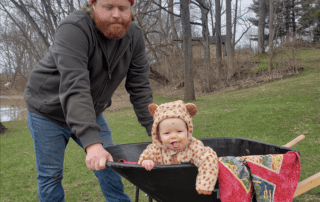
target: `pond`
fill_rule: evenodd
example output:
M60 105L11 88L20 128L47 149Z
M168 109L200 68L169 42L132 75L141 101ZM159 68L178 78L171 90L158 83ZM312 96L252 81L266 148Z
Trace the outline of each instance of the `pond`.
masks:
M21 97L16 97L0 96L0 121L3 122L27 119L27 111L25 102L23 98Z

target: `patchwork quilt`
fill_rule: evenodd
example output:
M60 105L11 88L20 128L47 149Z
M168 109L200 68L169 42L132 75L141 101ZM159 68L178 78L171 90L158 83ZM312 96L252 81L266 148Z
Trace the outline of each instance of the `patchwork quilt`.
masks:
M298 184L300 173L300 164L299 153L291 151L284 154L279 154L261 155L237 157L228 156L228 157L219 157L219 174L218 178L219 184L219 197L222 202L250 202L255 197L257 202L291 202Z
M300 155L296 152L290 151L285 154L280 154L260 155L236 157L231 156L223 157L219 157L219 173L218 177L219 187L219 195L221 202L251 202L254 196L257 202L291 202L298 184L300 175ZM137 162L130 162L120 158L119 162L131 164L137 164Z

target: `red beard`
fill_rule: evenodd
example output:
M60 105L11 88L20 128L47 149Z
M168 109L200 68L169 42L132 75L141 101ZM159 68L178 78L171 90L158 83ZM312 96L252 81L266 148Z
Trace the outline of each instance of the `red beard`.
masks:
M121 19L117 21L112 21L104 20L99 17L99 15L95 15L93 11L94 16L94 20L98 29L108 38L111 39L119 39L123 37L127 32L130 27L131 23L131 19L130 17L127 19Z

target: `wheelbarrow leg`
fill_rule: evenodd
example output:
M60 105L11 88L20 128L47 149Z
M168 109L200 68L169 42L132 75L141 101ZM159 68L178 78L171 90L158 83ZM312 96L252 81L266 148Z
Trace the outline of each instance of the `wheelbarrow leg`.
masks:
M138 202L139 200L139 189L140 188L136 187L136 191L135 202Z
M136 191L135 202L139 202L139 189L140 188L136 187ZM149 196L149 202L153 202L153 198L152 200L151 196Z

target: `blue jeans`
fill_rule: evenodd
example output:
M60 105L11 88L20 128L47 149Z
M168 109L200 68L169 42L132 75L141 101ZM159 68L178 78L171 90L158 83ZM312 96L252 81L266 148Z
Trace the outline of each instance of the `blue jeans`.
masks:
M28 126L33 140L36 160L37 178L38 196L39 202L65 202L65 194L62 185L64 156L66 147L71 136L80 147L84 148L79 139L73 134L67 126L61 126L46 118L35 113L28 111ZM121 176L110 168L107 167L103 170L97 171L93 171L99 181L100 187L104 196L105 196L107 202L126 202L131 201L128 195L124 193L124 189ZM100 136L103 143L103 147L115 144L112 139L110 127L102 114L97 118L97 123L101 128Z

